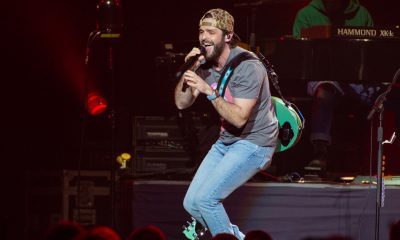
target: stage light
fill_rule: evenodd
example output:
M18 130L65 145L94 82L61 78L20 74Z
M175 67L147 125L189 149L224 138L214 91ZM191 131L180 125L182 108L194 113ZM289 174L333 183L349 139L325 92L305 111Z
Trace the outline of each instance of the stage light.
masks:
M88 94L87 99L87 110L89 114L94 116L97 115L101 114L106 110L108 105L107 101L102 95L97 92L92 92Z

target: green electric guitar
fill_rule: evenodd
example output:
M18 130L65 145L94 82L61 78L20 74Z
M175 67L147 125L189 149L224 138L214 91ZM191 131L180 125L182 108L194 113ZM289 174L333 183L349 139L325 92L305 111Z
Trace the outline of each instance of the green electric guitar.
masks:
M274 152L281 152L287 150L292 147L297 143L301 136L305 121L301 113L294 104L289 103L285 103L282 99L273 96L272 101L275 108L277 118L278 118L279 131L278 140L278 144Z
M188 240L199 240L200 238L200 237L204 236L204 235L207 230L208 229L204 227L200 224L192 217L191 220L192 220L191 222L187 222L188 224L187 226L183 226L183 233Z

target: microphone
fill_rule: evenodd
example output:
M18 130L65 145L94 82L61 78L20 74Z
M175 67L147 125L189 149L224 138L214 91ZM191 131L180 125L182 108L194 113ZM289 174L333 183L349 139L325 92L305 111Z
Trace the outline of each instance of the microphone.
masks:
M200 56L205 54L206 52L205 48L202 46L200 46L200 54L197 54L187 59L187 61L181 66L179 70L176 74L176 78L178 82L180 78L181 78L184 73L184 72L193 67L193 66L197 61ZM184 82L182 86L182 92L185 92L188 86L186 82Z

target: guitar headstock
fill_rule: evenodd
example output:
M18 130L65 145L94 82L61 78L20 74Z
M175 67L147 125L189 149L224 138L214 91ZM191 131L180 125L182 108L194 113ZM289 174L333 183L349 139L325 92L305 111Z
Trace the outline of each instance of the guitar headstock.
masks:
M183 233L188 240L198 240L204 235L207 230L207 228L205 228L199 224L197 223L196 218L195 220L192 216L191 220L192 220L191 222L187 222L187 226L184 225L183 228Z

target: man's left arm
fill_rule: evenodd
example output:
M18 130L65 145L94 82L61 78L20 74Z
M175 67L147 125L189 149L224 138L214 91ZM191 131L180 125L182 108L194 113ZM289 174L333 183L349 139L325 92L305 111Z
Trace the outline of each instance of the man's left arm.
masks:
M235 88L232 95L233 99L229 102L222 97L218 97L210 101L216 110L222 118L237 128L242 128L247 122L256 103L262 83L266 73L263 75L263 67L259 64L253 62L248 64L238 66L235 70L235 80L232 77L231 81L236 81ZM213 95L215 91L205 81L192 71L187 71L184 76L189 86L193 87L208 96Z
M233 125L238 128L241 128L247 121L254 106L256 102L256 99L248 99L234 98L233 102L231 103L227 101L222 97L220 96L211 101L216 110L220 116ZM188 70L183 76L187 82L187 84L202 93L208 96L214 94L213 88L209 85L199 76L195 72Z
M246 123L251 114L252 110L256 103L257 99L250 99L234 98L233 103L227 102L223 97L219 97L211 101L214 107L221 117L237 128L242 128Z
M259 97L262 84L263 84L266 73L261 63L257 61L247 61L235 68L234 79L232 76L232 88L230 88L232 99L228 101L220 97L212 101L213 105L222 118L237 128L242 128L247 122Z

